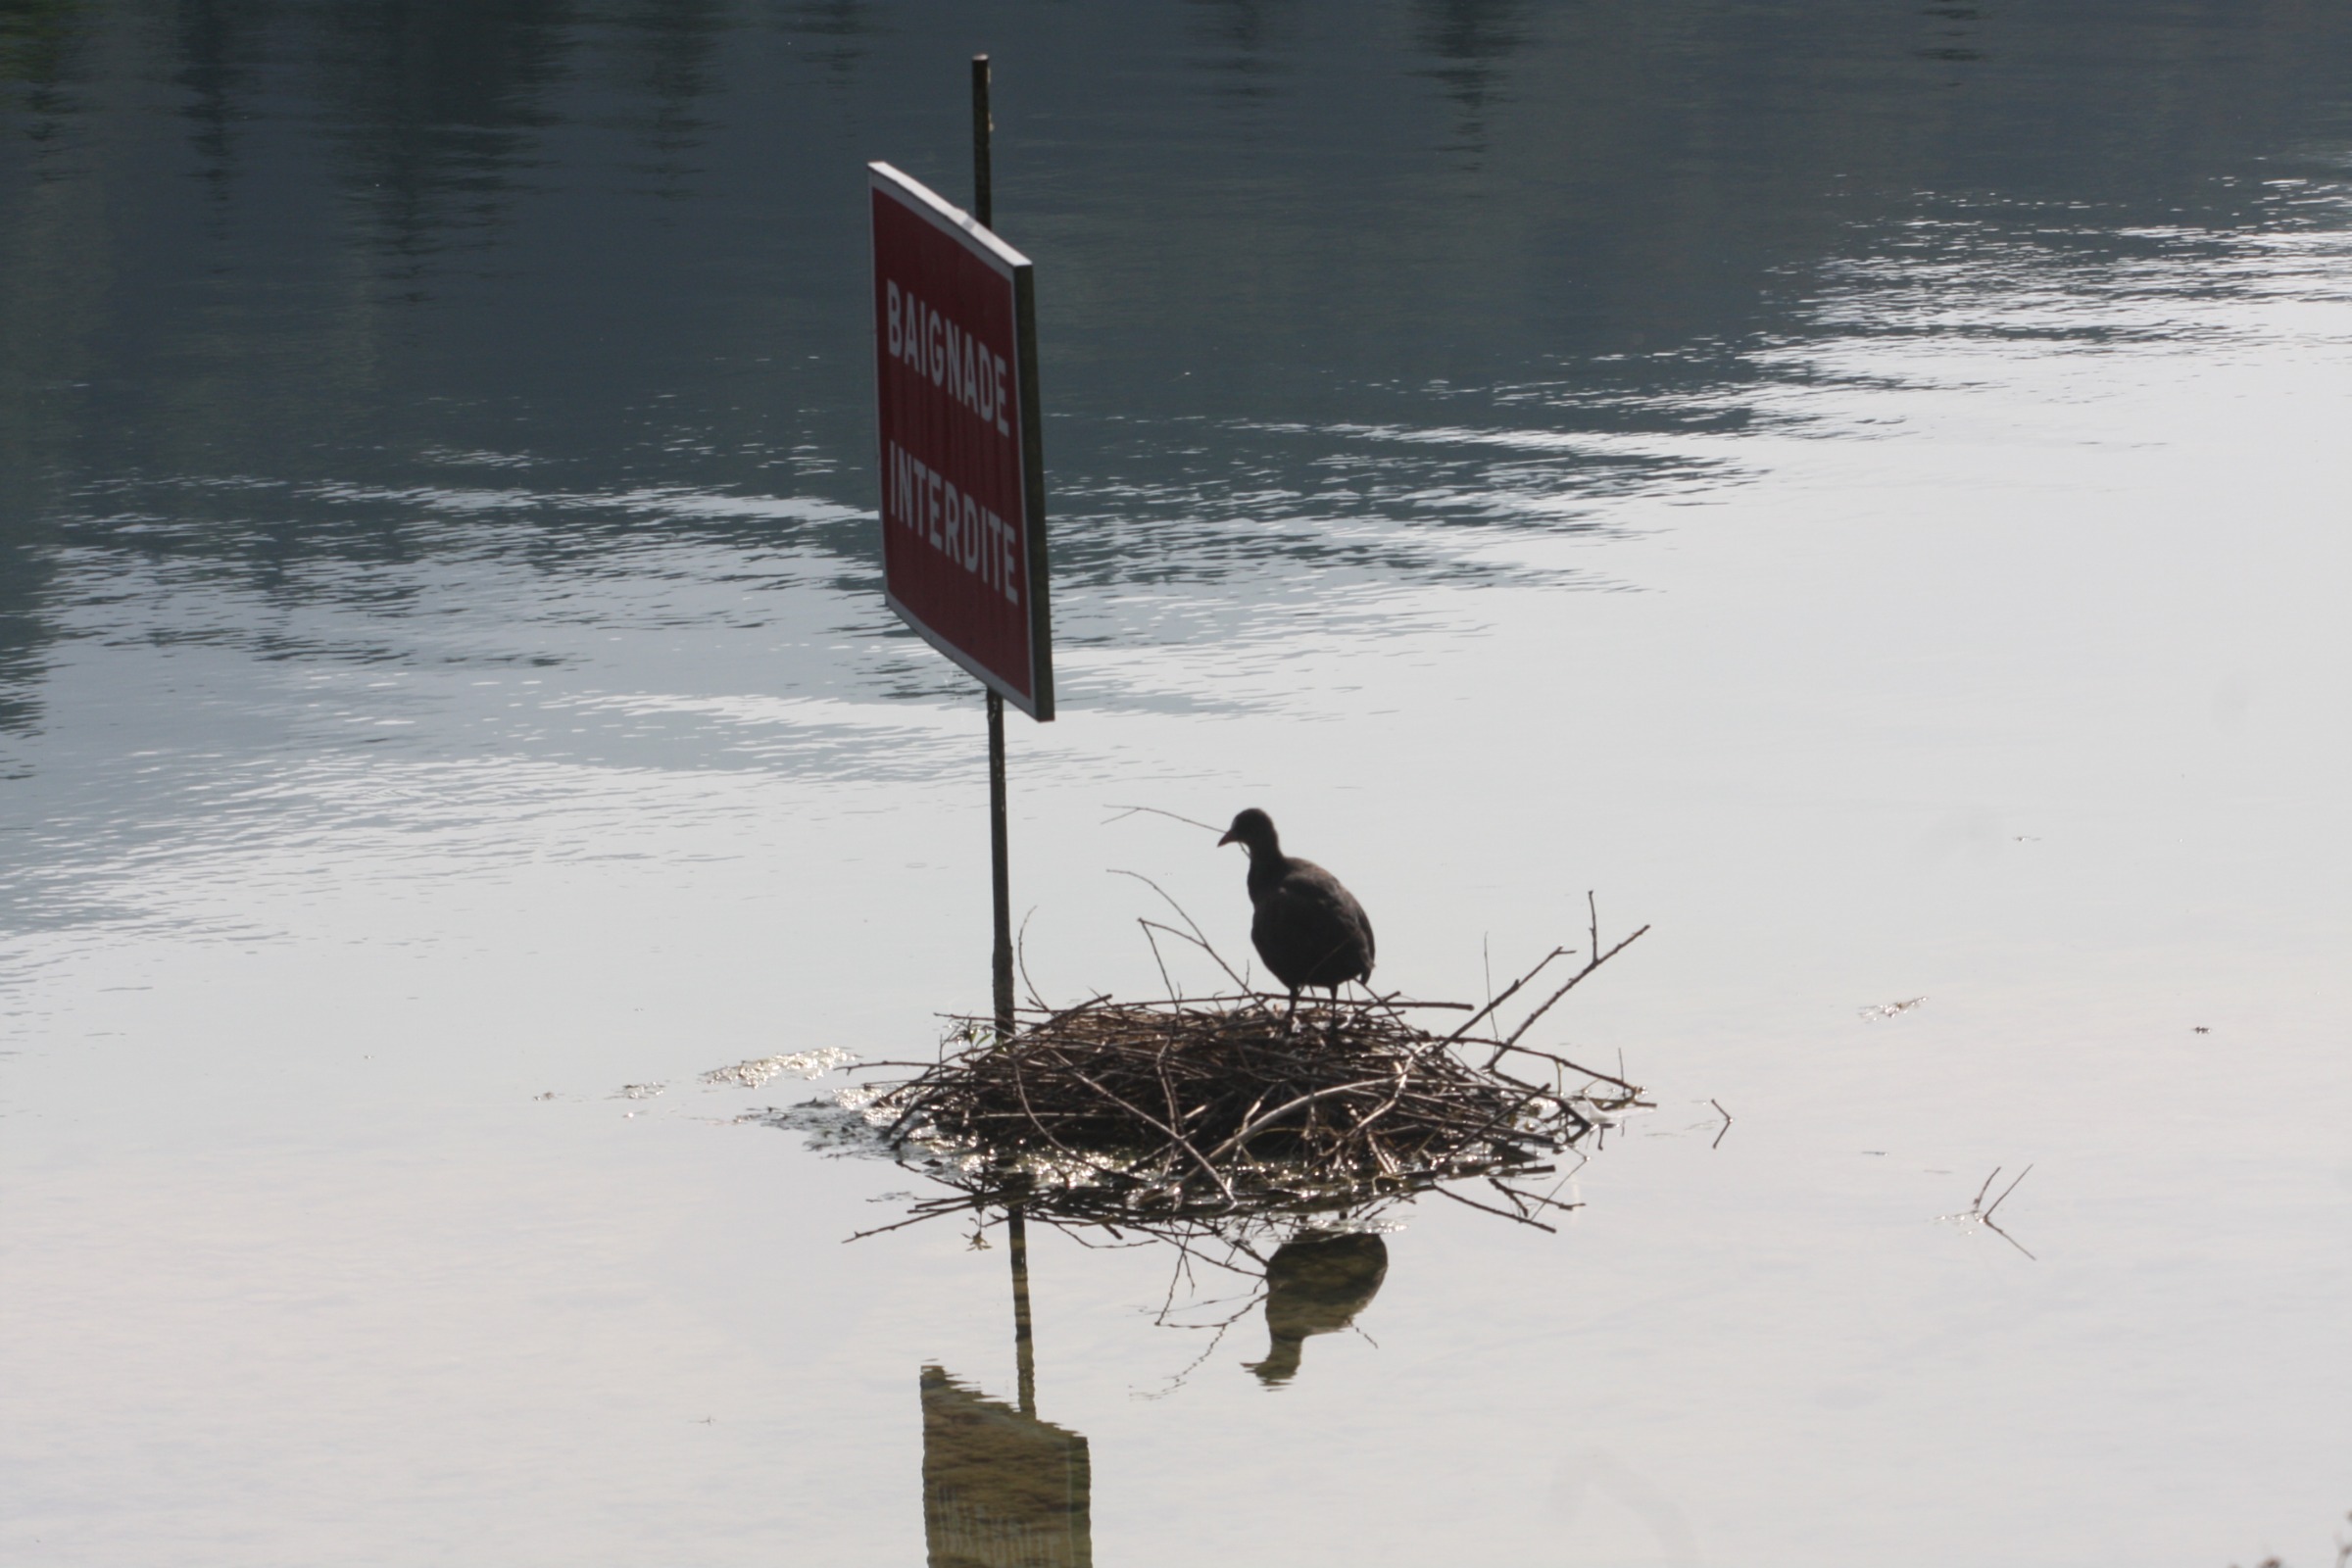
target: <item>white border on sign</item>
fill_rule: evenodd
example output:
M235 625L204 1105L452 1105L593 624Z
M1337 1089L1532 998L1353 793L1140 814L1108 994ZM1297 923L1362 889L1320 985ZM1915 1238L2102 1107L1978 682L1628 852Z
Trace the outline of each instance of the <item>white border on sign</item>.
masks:
M999 693L1004 700L1032 716L1038 716L1034 696L1025 696L1007 685L1002 676L988 668L925 623L890 592L885 584L885 605L910 629L935 649L983 684ZM1036 688L1035 661L1031 658L1032 693Z
M868 164L872 186L887 188L942 229L960 236L980 249L1005 279L1010 280L1016 270L1033 266L1029 259L1011 248L965 211L956 207L907 174L881 161Z

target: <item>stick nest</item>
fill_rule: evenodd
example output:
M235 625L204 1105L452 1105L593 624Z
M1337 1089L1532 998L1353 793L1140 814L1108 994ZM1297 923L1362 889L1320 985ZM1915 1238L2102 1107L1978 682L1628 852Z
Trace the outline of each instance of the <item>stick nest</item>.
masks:
M1570 1207L1535 1184L1559 1172L1555 1159L1641 1098L1639 1086L1519 1042L1530 1026L1570 989L1642 932L1592 959L1507 1035L1494 1021L1498 1009L1567 950L1557 950L1485 1008L1377 997L1299 1007L1294 1020L1281 998L1250 993L1138 1004L1100 997L1066 1010L1023 1009L1008 1039L986 1020L961 1018L941 1060L873 1096L862 1111L902 1158L956 1190L917 1203L907 1223L962 1210L1017 1207L1049 1223L1175 1234L1227 1229L1260 1216L1365 1212L1427 1190L1535 1225L1544 1209ZM1441 1184L1481 1181L1483 1202Z

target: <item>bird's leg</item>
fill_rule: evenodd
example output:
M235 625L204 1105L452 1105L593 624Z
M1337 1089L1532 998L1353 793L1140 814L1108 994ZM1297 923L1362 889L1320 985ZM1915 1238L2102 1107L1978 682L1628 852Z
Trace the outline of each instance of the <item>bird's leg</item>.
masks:
M1297 1014L1299 1003L1300 989L1295 987L1290 990L1289 1004L1284 1033L1286 1040L1295 1032L1297 1023Z

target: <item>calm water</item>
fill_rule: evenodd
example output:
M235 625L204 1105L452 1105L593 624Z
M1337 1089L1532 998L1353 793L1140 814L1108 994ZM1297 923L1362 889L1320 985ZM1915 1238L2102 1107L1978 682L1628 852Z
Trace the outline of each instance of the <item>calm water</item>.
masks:
M1153 991L1142 870L1241 950L1240 858L1133 802L1214 821L1255 803L1356 888L1380 923L1384 984L1466 998L1585 926L1656 926L1545 1028L1653 1090L1576 1178L1583 1208L1556 1238L1426 1201L1390 1237L1378 1294L1269 1387L1267 1319L1214 1279L1174 1298L1165 1255L1035 1243L1040 1413L1088 1446L1093 1551L1104 1563L2327 1564L2352 1499L2352 11L2303 4L1215 3L1111 8L669 0L0 0L0 1558L12 1564L921 1562L925 1428L1014 1396L1005 1257L942 1225L846 1246L912 1178L813 1152L754 1115L841 1082L706 1085L704 1071L783 1052L916 1054L987 992L986 824L979 699L879 606L862 219L866 158L967 191L963 57L997 55L999 227L1038 261L1063 719L1013 730L1015 898L1044 995ZM1994 1233L1953 1216L2030 1164Z

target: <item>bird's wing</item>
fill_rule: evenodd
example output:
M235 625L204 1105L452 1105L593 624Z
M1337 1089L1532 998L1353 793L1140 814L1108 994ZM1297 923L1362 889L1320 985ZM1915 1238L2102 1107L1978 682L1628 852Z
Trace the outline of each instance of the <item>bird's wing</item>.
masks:
M1289 874L1271 891L1272 898L1290 916L1289 927L1303 934L1311 931L1316 952L1301 956L1317 964L1346 946L1361 940L1368 973L1373 954L1372 926L1361 906L1339 880L1321 866L1293 858Z

